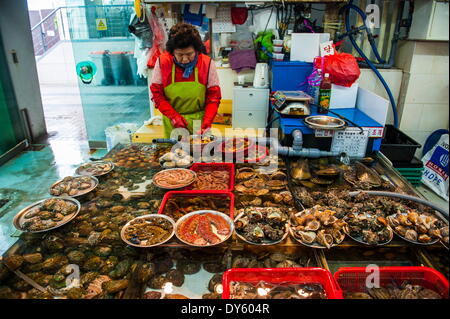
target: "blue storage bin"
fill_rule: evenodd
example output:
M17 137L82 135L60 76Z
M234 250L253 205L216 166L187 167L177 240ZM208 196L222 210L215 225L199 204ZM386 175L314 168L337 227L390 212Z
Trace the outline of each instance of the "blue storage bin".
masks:
M297 91L299 90L307 92L308 88L307 77L312 74L313 68L313 63L302 62L294 61L272 61L272 81L271 85L272 91L282 90L287 91Z

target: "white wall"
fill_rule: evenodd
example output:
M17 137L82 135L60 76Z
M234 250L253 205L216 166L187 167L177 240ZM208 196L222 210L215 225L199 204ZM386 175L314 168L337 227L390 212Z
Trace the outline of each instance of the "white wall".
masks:
M46 135L46 129L37 73L29 19L27 4L26 0L17 0L13 1L7 0L0 0L0 32L4 45L13 85L19 109L28 109L31 125L31 130L34 137L38 138ZM11 51L13 50L17 51L18 63L13 62Z
M449 42L411 41L403 41L399 47L399 53L397 59L397 65L403 68L405 74L402 87L400 103L402 110L400 129L417 141L423 146L428 136L434 131L438 129L449 129ZM421 149L416 155L421 155Z

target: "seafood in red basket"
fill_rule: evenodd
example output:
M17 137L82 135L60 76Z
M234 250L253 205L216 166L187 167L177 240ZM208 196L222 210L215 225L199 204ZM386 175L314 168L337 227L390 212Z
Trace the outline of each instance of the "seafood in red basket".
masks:
M190 216L186 216L186 219L180 221L177 232L178 237L185 242L198 246L202 246L215 245L220 243L227 239L232 232L230 224L227 220L225 214L224 217L211 213L201 213Z
M230 173L226 170L221 170L207 169L209 170L204 170L196 172L197 174L197 178L193 185L192 189L199 190L227 190L229 187Z

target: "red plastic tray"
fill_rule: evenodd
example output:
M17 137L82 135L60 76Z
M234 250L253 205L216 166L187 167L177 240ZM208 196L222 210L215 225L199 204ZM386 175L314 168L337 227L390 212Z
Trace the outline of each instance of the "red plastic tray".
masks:
M256 283L263 281L270 283L280 283L284 282L301 283L318 283L322 285L326 292L329 299L342 299L342 293L330 272L322 268L314 268L311 267L307 268L236 268L227 270L224 274L223 279L223 292L222 299L230 299L230 292L229 288L232 281L246 282L251 283Z
M199 172L199 171L212 169L217 170L227 170L229 173L230 178L229 181L228 189L226 190L220 190L223 191L227 191L232 192L234 189L235 166L233 163L232 163L194 163L190 169L194 171L195 172ZM185 188L187 190L192 190L193 186L192 185Z
M190 190L188 191L170 191L165 194L158 212L158 214L164 214L165 206L166 208L167 201L173 197L195 197L216 196L221 197L228 198L230 202L229 215L231 219L234 219L234 205L235 199L233 193L226 191L204 191Z
M401 266L397 267L380 267L380 286L392 285L394 283L400 285L405 281L414 285L420 285L426 288L431 289L441 294L442 297L448 299L449 297L449 282L441 273L431 268L425 267L414 267ZM366 267L342 267L333 276L343 292L367 292L366 281L367 276L371 274L371 272L366 272Z

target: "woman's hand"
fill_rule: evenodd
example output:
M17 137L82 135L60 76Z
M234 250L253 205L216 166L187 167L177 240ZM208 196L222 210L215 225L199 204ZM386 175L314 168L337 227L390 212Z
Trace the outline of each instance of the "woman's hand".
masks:
M170 119L173 127L176 128L186 128L188 127L188 123L187 121L184 117L177 113L178 114L174 114Z

